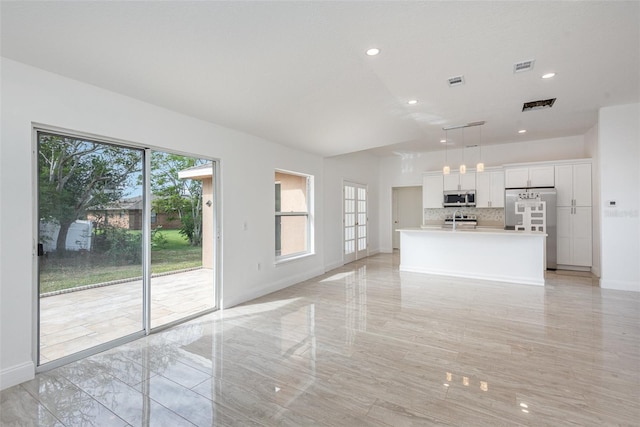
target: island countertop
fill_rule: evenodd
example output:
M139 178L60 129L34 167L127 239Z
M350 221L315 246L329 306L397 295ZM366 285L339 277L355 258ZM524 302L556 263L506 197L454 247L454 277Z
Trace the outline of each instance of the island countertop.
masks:
M546 263L545 244L547 235L543 232L529 232L492 228L458 229L454 230L435 226L435 227L400 228L400 270L405 271L489 280L521 284L544 285L544 275Z
M445 228L441 226L423 226L419 227L409 227L396 230L403 233L403 231L410 232L446 233L469 233L474 234L478 233L485 234L492 234L526 236L542 236L546 237L547 233L536 231L526 231L506 230L502 228L492 227L476 227L475 229L461 228L454 230L450 228Z

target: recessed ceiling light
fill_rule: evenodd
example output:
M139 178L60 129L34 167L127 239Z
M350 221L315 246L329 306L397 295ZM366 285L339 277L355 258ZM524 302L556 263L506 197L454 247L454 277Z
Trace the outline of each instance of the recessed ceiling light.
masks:
M407 103L410 105L414 105L418 103L418 101L414 99L410 100Z
M443 144L447 142L447 140L446 139L442 139L441 138L440 143L444 143Z
M527 131L526 129L522 129L518 131L518 133L523 134L527 132Z
M547 73L543 75L542 76L543 79L547 79L551 78L555 76L555 73L551 72L549 73Z
M380 49L376 48L371 48L367 50L366 53L369 56L374 56L379 54L380 53Z

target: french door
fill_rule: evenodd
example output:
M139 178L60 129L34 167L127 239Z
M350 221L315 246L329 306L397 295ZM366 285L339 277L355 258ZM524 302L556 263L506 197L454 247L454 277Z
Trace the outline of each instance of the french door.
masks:
M344 182L343 187L343 224L344 262L347 263L368 256L368 250L367 227L368 225L367 202L367 189L366 185L359 184L348 182Z
M37 304L38 347L37 364L48 369L142 336L157 328L185 320L216 308L217 246L215 161L150 150L56 131L36 130L37 179L38 281Z

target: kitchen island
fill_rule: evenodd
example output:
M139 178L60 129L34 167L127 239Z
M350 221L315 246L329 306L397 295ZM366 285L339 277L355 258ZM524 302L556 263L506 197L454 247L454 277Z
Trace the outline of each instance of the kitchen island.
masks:
M527 232L496 229L485 229L455 230L438 227L400 229L400 271L415 272L533 285L544 285L546 233L541 232Z

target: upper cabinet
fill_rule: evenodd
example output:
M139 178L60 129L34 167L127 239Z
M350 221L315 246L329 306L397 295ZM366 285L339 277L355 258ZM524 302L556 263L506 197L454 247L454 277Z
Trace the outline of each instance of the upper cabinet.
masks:
M505 168L505 187L508 188L545 187L553 187L555 184L555 171L553 165L543 165L539 166Z
M440 173L423 174L423 208L443 208L443 175Z
M476 190L476 171L469 172L462 174L457 172L453 172L449 174L443 176L443 190L446 191L469 190Z
M592 206L592 200L591 163L575 163L577 164L557 165L555 168L555 185L557 193L557 206Z
M505 178L504 171L500 170L485 170L485 172L477 173L476 178L476 207L481 208L493 207L494 208L500 208L504 207L504 200Z

